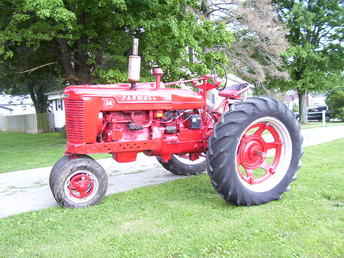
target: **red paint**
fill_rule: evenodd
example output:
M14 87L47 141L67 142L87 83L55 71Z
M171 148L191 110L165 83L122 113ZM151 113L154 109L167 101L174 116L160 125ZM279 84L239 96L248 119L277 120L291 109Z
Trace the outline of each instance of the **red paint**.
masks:
M282 149L282 145L279 134L276 129L270 126L265 123L261 122L262 123L257 123L252 126L245 132L240 141L237 154L238 166L240 167L238 172L240 177L249 184L258 184L263 182L269 179L276 171L277 166L280 162ZM274 149L274 154L270 165L267 161L267 155L269 150ZM273 138L273 142L266 142L263 137L263 133L268 134ZM260 168L264 170L264 175L257 177L254 174L255 171Z
M110 153L119 162L129 162L135 160L138 152L159 156L165 160L169 160L172 154L185 154L192 160L196 159L202 153L207 151L207 141L212 132L214 125L221 116L222 110L210 111L206 102L207 91L218 87L220 83L212 80L212 76L204 76L190 80L164 83L165 87L175 86L181 83L190 83L198 89L196 91L174 88L160 88L160 80L163 74L161 69L155 69L154 74L157 81L148 83L136 83L134 90L130 84L96 85L88 85L70 86L65 89L65 97L67 143L66 154ZM200 128L192 128L189 120L190 114L200 118ZM228 96L221 105L222 109L228 108L230 96Z
M154 69L153 67L152 74L152 75L156 77L156 89L159 89L160 87L160 82L163 75L164 74L161 68L157 67L155 67Z
M239 91L235 90L227 89L225 89L219 93L219 97L220 96L232 99L240 99L241 97Z
M92 194L94 190L94 182L92 178L86 173L80 173L73 175L73 176L70 180L68 187L69 193L74 197L80 199L86 198Z

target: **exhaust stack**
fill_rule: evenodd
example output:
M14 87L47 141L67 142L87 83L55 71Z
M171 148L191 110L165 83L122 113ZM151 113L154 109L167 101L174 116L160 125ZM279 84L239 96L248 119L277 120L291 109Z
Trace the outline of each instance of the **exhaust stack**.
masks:
M139 40L138 38L134 38L133 41L133 50L132 55L129 56L128 73L128 81L132 84L132 88L136 87L135 86L135 83L139 81L140 79L140 74L141 58L138 54L138 50Z

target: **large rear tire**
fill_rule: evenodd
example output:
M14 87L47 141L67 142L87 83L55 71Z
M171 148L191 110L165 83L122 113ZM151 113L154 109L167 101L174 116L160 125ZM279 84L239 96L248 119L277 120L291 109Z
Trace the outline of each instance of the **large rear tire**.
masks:
M201 157L198 159L194 161L192 161L186 158L182 158L176 155L172 155L171 159L165 163L162 159L158 158L159 163L167 170L174 174L174 175L185 176L197 175L202 173L206 171L207 167L206 163L206 159L205 159Z
M102 200L107 190L108 184L108 177L105 171L95 160L88 156L84 155L63 156L55 165L52 169L49 182L52 193L58 204L63 207L80 208L97 204Z
M215 189L225 200L236 205L257 205L280 199L282 194L287 191L290 183L296 178L295 174L299 166L302 153L302 138L299 125L291 111L283 104L273 99L259 97L253 97L244 102L234 105L231 111L224 114L221 121L215 126L214 133L209 139L208 162L208 173Z

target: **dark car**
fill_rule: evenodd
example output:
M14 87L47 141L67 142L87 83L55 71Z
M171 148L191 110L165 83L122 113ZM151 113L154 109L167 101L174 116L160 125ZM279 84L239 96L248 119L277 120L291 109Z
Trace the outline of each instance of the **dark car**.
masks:
M308 112L307 117L309 121L322 121L322 114L324 110L325 112L325 120L328 121L331 119L331 115L330 111L329 111L327 106L317 106L319 107L314 107L308 108ZM295 114L297 119L299 120L300 119L299 115L300 114L296 112Z

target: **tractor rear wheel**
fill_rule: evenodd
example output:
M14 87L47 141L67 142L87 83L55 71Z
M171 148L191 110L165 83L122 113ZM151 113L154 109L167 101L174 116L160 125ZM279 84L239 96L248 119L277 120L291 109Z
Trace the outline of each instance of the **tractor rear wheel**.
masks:
M288 190L288 186L295 178L295 174L299 166L302 153L302 138L299 125L293 114L284 104L269 98L254 97L233 106L231 111L224 114L221 121L215 126L214 133L210 138L208 153L208 173L215 189L225 200L236 205L257 205L279 199L284 192Z
M69 156L64 156L56 163L51 172L49 182L52 193L55 199L60 206L74 208L79 208L94 205L100 202L104 196L106 192L108 184L108 178L105 171L95 160L88 156L84 155L73 155Z
M165 163L162 159L158 158L158 160L163 167L167 170L176 175L183 176L197 175L205 171L206 171L206 160L204 157L200 157L194 161L192 161L186 157L181 156L177 155L172 155L171 159Z

